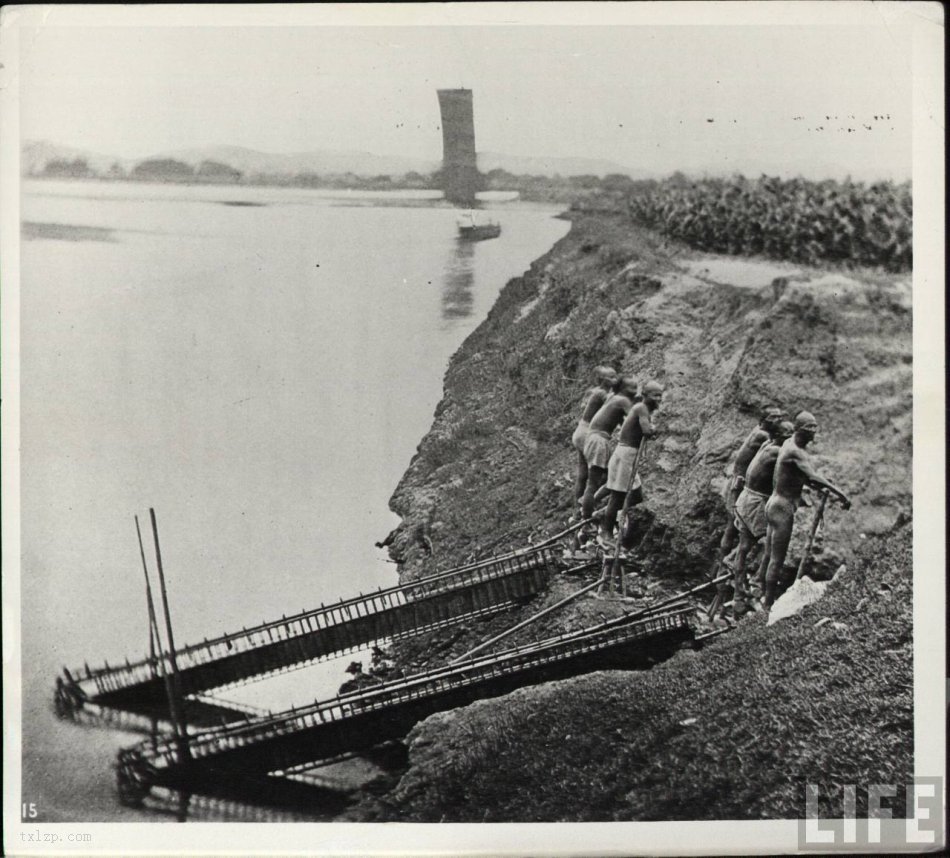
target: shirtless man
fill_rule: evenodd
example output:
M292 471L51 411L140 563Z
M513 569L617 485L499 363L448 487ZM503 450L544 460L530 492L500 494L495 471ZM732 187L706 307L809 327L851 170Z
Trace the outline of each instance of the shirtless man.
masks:
M788 420L779 423L771 440L762 445L752 460L746 472L744 485L735 503L735 525L740 536L735 569L733 613L737 618L748 610L748 592L745 571L745 565L751 550L767 533L767 522L765 514L765 506L772 492L775 465L782 445L794 433L794 425ZM766 544L763 560L763 566L767 563L768 549Z
M612 538L617 516L623 505L628 489L630 490L630 505L641 503L643 499L642 484L638 473L633 475L632 468L643 439L653 437L657 432L651 416L661 405L663 389L659 383L652 381L645 383L642 392L642 401L632 407L621 428L619 442L609 461L607 485L610 495L606 512L600 528L601 537L608 540ZM622 541L625 547L629 547L633 530L626 522Z
M616 393L605 402L591 419L584 452L589 471L582 506L582 518L589 519L593 513L596 492L607 480L608 450L608 443L613 430L623 422L632 407L633 399L636 395L637 381L631 377L624 377L619 380Z
M846 510L851 506L850 499L839 489L814 471L805 448L814 438L818 430L816 418L810 412L804 411L795 416L793 436L785 441L779 453L775 467L773 489L765 508L770 541L765 593L763 604L766 609L770 608L776 597L776 589L782 574L793 526L795 510L800 501L803 486L828 490L839 499Z
M599 366L594 368L595 385L587 390L580 420L572 437L572 444L578 453L575 487L575 501L580 501L584 494L586 487L588 475L588 467L584 452L584 448L589 428L589 422L610 395L618 377L616 372L613 368L606 366Z
M717 577L722 561L735 545L737 530L734 522L735 504L743 486L747 468L762 445L772 438L778 425L787 416L778 406L768 406L763 410L759 424L755 426L746 438L736 455L731 474L723 495L727 513L727 525L720 542L712 570L713 577Z

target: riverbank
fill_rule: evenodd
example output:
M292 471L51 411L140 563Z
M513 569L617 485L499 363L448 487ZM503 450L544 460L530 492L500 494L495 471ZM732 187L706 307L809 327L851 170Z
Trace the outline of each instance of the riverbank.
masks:
M853 770L854 782L897 782L909 776L912 733L910 678L911 343L910 276L824 268L698 253L637 227L622 215L574 214L571 233L503 290L485 322L469 336L451 361L434 423L391 499L402 520L389 545L404 580L475 557L497 552L559 530L573 512L571 431L594 365L609 363L643 381L654 377L666 386L658 440L648 447L642 467L647 501L636 514L643 580L662 589L702 579L726 519L720 496L731 455L766 403L815 412L821 425L813 456L817 469L852 494L852 511L830 510L813 567L826 577L844 564L848 569L825 599L798 617L768 630L757 617L698 655L683 654L648 673L597 674L526 690L429 719L412 732L409 770L394 790L357 814L379 819L492 820L751 818L798 815L802 779ZM400 650L412 667L437 664L544 606L580 583L564 581L520 612ZM583 600L532 634L581 625L611 609L605 602ZM804 509L789 554L789 565L799 558L811 511ZM867 729L848 739L861 709ZM815 699L832 706L817 718Z
M64 666L118 664L141 658L149 649L141 566L133 514L147 526L149 508L156 509L176 641L181 646L395 583L395 569L373 545L397 524L387 504L441 396L445 366L464 338L486 317L503 284L552 246L569 229L552 208L506 206L503 236L475 247L458 243L454 212L435 207L338 206L314 192L209 188L121 183L23 182L22 220L41 227L21 244L22 473L21 540L23 699L23 794L40 808L37 820L101 822L149 816L115 804L115 744L53 715L53 681ZM228 700L277 712L334 695L354 655L226 690ZM343 415L363 414L359 433L351 432ZM219 206L228 199L252 199L264 206Z

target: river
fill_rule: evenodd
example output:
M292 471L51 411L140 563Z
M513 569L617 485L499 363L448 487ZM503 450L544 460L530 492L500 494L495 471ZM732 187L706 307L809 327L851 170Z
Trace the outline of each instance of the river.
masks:
M448 359L486 314L506 280L521 273L568 230L552 207L491 202L484 213L504 225L500 238L471 245L456 241L456 212L424 194L340 194L295 189L26 180L22 194L21 297L21 450L23 801L36 804L40 821L154 820L154 816L117 805L111 767L116 749L140 737L56 721L51 709L52 681L61 668L139 658L147 652L148 630L141 563L133 516L138 515L149 543L148 509L155 508L177 644L181 645L395 582L395 568L375 546L398 523L387 502L433 417ZM333 694L351 657L230 691L230 698L276 709Z

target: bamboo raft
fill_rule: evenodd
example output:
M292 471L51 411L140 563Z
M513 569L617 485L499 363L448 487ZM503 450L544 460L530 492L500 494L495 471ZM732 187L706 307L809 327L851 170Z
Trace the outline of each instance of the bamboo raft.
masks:
M175 797L179 815L186 813L193 796L238 803L248 795L253 803L281 808L328 809L346 800L313 771L351 755L390 761L405 747L400 743L415 723L429 715L534 684L606 668L645 668L687 642L694 645L710 635L696 635L688 619L696 610L689 597L719 581L711 581L601 624L488 655L475 655L597 587L602 589L618 570L617 558L589 557L567 573L603 564L602 577L443 666L275 714L214 697L211 690L251 681L375 643L406 638L509 609L539 593L562 567L553 545L584 523L578 523L540 544L276 620L179 649L174 643L154 511L150 509L167 643L162 641L137 519L149 612L150 656L133 663L69 672L57 678L54 702L59 716L110 723L132 719L151 738L118 753L117 778L120 801L133 806L157 800L162 793Z
M682 605L654 613L642 612L637 620L623 617L593 627L400 679L290 710L180 737L149 740L119 752L117 774L120 799L127 804L140 804L153 788L159 787L189 794L212 794L234 778L257 778L258 789L265 792L268 781L281 780L298 770L369 749L385 741L404 737L414 724L429 715L537 683L576 675L593 669L645 667L695 638L687 617L695 608Z
M201 700L197 695L292 669L383 641L405 639L474 618L488 616L504 611L540 592L558 567L553 548L538 546L443 572L417 581L380 590L234 632L177 649L175 666L168 652L122 664L63 671L56 684L55 708L62 717L72 717L88 705L154 717L168 717L168 706L163 676L175 671L190 723L214 723L243 717L244 713L227 704L215 705Z

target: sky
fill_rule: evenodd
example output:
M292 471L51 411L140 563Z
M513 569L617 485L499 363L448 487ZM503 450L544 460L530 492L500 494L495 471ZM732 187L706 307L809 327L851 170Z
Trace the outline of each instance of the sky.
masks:
M442 157L436 88L464 86L474 91L477 149L514 155L608 159L635 170L658 172L730 169L749 172L797 168L902 178L910 175L912 88L911 41L907 30L885 16L862 16L860 25L654 26L497 25L489 26L230 26L225 12L216 26L59 26L53 13L42 27L23 30L20 47L21 139L41 139L128 159L184 148L228 143L269 152L354 150L432 160Z

